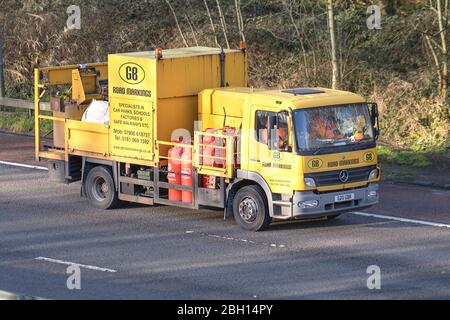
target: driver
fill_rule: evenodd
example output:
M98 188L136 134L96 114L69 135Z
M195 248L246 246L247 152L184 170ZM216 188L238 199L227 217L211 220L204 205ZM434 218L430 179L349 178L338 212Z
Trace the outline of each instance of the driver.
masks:
M309 124L309 130L310 134L313 138L320 139L331 139L335 140L337 139L341 139L345 137L345 135L341 133L339 129L337 128L337 124L332 110L320 111L316 110L313 115Z
M288 144L288 136L287 129L284 128L280 126L277 130L278 136L278 149L282 150L286 149L286 148ZM260 129L260 133L261 141L266 144L268 144L268 136L269 132L268 127L268 122L267 118L264 118L262 126L262 129Z

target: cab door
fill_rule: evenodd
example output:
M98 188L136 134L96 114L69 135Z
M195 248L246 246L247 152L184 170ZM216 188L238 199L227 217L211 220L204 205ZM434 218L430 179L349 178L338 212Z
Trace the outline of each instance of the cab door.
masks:
M288 111L282 110L277 110L269 107L259 106L252 106L251 122L254 129L249 138L249 169L259 173L266 181L269 185L273 193L291 194L293 189L292 187L293 179L293 154L291 117Z

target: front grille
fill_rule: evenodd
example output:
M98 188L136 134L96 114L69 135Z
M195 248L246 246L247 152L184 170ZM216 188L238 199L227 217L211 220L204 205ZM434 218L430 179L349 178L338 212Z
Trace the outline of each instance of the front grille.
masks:
M370 166L355 168L339 170L323 172L310 174L311 173L305 174L305 178L313 178L315 182L317 187L336 185L345 183L340 180L339 176L342 171L347 171L348 175L348 180L345 182L346 184L368 180L369 174L372 170L376 168L375 164L374 166Z

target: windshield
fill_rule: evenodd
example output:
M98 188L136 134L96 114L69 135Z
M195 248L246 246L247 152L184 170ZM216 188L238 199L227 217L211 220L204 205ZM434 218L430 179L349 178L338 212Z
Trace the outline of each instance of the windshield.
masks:
M327 148L352 145L363 144L374 141L374 136L367 104L350 104L346 105L332 106L298 110L294 111L294 121L297 149L303 151L320 151Z

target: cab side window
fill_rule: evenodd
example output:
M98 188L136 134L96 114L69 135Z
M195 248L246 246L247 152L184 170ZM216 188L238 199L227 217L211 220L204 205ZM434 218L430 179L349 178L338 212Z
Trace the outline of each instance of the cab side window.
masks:
M273 116L276 114L273 112L269 112L260 110L255 112L255 123L256 135L257 141L264 144L268 144L269 137L268 118L269 116Z
M258 110L260 111L256 111L255 117L255 121L256 135L258 142L268 145L271 141L270 149L274 150L287 151L289 150L288 141L289 134L288 131L288 113L283 111L278 113ZM276 117L276 121L271 124L273 128L269 128L269 117Z

